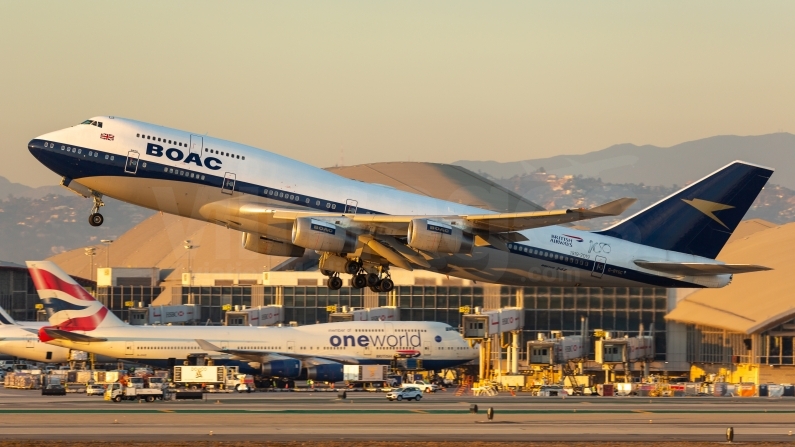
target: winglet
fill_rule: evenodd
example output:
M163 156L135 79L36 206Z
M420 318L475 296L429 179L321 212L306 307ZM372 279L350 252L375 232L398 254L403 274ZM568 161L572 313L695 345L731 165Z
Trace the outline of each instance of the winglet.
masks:
M585 213L590 215L593 214L605 216L615 216L620 215L626 211L626 210L638 200L635 198L621 198L590 209L584 210Z
M222 352L225 350L205 340L199 339L195 339L200 348L206 351Z

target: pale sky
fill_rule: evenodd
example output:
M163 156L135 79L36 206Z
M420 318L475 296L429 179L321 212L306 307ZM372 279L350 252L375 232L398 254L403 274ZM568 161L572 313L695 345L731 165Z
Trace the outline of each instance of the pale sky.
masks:
M101 114L123 116L253 145L319 166L389 161L452 162L461 159L508 161L589 152L622 142L666 146L719 134L756 135L782 131L795 133L795 1L466 2L462 1L174 2L54 2L0 1L0 176L32 186L57 184L58 178L32 158L25 145L33 137Z

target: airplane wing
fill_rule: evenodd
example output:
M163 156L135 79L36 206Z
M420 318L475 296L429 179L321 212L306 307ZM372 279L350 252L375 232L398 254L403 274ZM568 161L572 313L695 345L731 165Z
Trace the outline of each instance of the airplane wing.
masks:
M665 273L688 276L710 276L714 275L743 273L772 270L772 268L758 265L744 264L727 264L705 263L686 263L664 262L656 262L640 260L635 260L634 263L640 267Z
M200 213L207 219L237 230L255 233L266 234L269 227L279 228L288 235L296 219L311 218L344 228L358 238L358 247L364 246L393 265L411 271L413 265L430 268L429 260L435 257L434 253L421 251L409 246L398 238L406 238L411 222L417 219L428 219L463 229L474 237L474 244L478 246L490 245L502 251L508 251L507 242L517 242L527 239L517 231L601 217L619 215L636 201L631 198L623 198L589 209L584 208L508 213L452 215L395 215L339 213L270 208L260 204L228 200L210 203L201 207Z
M94 337L82 334L71 332L49 327L45 327L41 329L49 336L54 339L59 339L83 343L102 342L107 341L107 338L102 338Z
M321 356L279 352L270 351L244 350L224 348L219 347L205 340L196 339L197 344L203 349L207 351L211 351L234 355L243 359L258 362L265 363L276 360L290 359L301 360L305 365L312 366L323 364L339 363L344 364L358 364L357 360L351 357L343 356Z
M378 234L384 234L404 236L411 221L415 219L442 219L447 222L459 220L462 226L492 234L511 232L601 217L620 215L637 200L633 198L623 198L589 209L584 208L508 213L457 215L397 215L333 213L269 208L258 204L246 204L238 207L236 212L227 206L225 211L229 214L258 219L290 221L304 217L327 219L344 218L355 226L371 229L376 229ZM215 206L224 206L216 202Z

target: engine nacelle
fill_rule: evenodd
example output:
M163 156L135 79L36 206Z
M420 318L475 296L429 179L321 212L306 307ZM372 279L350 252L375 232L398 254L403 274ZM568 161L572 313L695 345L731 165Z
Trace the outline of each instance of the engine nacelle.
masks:
M321 381L336 382L344 380L343 369L343 365L339 364L322 364L306 368L306 378L308 379Z
M409 246L421 250L433 252L467 254L471 253L473 246L473 236L460 229L447 224L425 219L413 219L409 225L407 242Z
M288 243L271 240L254 233L243 233L242 240L242 246L247 250L267 255L291 257L299 257L304 256L305 248Z
M262 364L261 369L262 375L268 377L277 377L294 378L299 376L301 372L301 361L294 359L287 359L283 360L276 360Z
M345 229L324 221L308 218L299 218L295 220L292 231L292 240L293 244L309 249L328 252L339 253L346 253L355 251L356 245L356 238Z

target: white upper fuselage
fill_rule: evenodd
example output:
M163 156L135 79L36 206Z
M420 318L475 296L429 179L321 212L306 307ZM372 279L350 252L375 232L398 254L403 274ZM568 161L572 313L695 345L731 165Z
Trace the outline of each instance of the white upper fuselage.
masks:
M43 135L30 142L30 151L52 170L101 194L152 209L216 223L238 230L261 234L273 239L291 242L291 226L249 219L219 209L237 210L242 204L256 204L263 207L343 213L432 216L447 215L488 214L486 210L410 193L379 185L351 180L295 160L249 146L127 119L97 116L91 120L102 123L102 128L89 124L79 125ZM510 253L489 246L475 247L471 255L444 255L429 261L433 271L474 280L514 285L599 286L720 287L729 283L731 275L697 276L680 276L652 271L635 265L634 260L681 262L715 262L706 258L653 248L604 235L558 226L550 226L520 232L528 241L509 244Z

